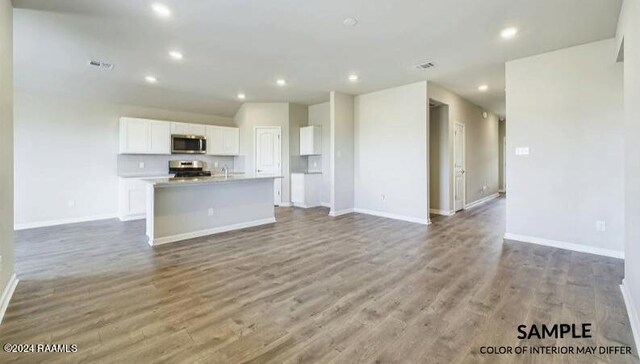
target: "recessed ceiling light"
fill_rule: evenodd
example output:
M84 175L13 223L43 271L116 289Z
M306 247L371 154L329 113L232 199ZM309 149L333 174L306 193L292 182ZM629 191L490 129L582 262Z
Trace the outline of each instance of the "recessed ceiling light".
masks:
M155 83L157 82L157 78L153 76L149 76L151 75L147 76L146 75L145 80L149 83Z
M352 75L349 75L348 79L350 80L348 81L354 82L358 81L359 78L358 75L354 74L350 74Z
M500 33L501 37L504 39L510 39L514 38L517 34L518 33L518 29L514 27L510 27L503 29Z
M182 60L183 58L183 54L181 52L175 51L170 51L169 54L173 59L178 60Z
M276 81L277 85L282 86L286 85L286 80L283 79L279 79Z
M156 14L161 17L166 17L164 18L171 16L171 11L166 5L158 3L154 3L151 7Z
M478 90L483 92L488 90L489 89L488 85L484 84L479 86L478 85Z
M349 17L349 18L344 19L343 24L346 26L353 27L357 25L358 24L358 20L357 19L353 17Z
M238 93L237 96L238 99L243 100L247 97L246 96L244 93Z

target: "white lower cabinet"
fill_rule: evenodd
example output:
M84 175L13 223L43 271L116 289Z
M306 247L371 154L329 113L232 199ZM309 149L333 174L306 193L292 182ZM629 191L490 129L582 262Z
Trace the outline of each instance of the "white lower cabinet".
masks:
M146 217L147 183L143 181L143 179L164 178L170 177L168 175L164 176L159 176L126 177L119 177L119 211L118 216L121 221L127 221L131 220L142 219Z
M291 199L294 206L305 208L321 206L322 173L291 173Z
M139 219L146 217L146 183L141 180L141 178L119 178L119 216L120 220L125 221Z

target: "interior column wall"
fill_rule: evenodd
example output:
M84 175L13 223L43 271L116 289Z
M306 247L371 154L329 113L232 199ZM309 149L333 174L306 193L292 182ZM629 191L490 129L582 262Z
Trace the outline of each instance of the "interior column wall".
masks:
M623 285L627 301L627 306L636 341L636 348L640 348L640 203L640 148L640 6L640 0L625 0L621 14L618 35L619 41L624 41L624 103L625 107L624 116L624 131L625 139L624 162L624 172L625 176L624 191L625 235L624 241L625 257L625 276Z
M353 211L354 205L354 97L349 95L332 91L330 95L330 129L331 171L331 209L330 214L334 216Z
M13 191L14 187L13 140L13 10L11 0L0 0L0 258L0 292L6 288L14 272L13 235L14 215L13 217L14 201Z

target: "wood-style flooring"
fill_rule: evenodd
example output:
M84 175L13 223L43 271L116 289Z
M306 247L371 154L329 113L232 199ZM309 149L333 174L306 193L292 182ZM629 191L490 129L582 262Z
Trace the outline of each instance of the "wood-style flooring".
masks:
M77 353L0 354L0 362L47 363L445 363L501 363L524 362L549 363L632 363L638 359L619 286L623 275L622 260L503 240L505 200L501 198L450 217L433 217L433 225L426 226L360 214L329 218L327 209L277 209L277 224L227 233L152 248L146 244L144 221L122 222L111 220L20 231L16 233L16 268L20 281L0 329L0 343L37 343L78 344ZM479 347L507 345L624 345L633 347L633 355L481 355ZM518 324L593 323L592 339L522 340L516 339Z

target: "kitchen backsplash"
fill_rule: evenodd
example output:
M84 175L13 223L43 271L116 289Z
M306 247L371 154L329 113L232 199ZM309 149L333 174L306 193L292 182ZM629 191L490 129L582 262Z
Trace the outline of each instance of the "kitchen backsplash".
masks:
M234 157L213 156L205 155L118 155L117 168L118 176L156 175L168 174L168 162L171 160L199 160L205 162L205 170L209 170L213 173L218 172L226 165L230 171L234 171ZM144 167L140 168L142 163Z

